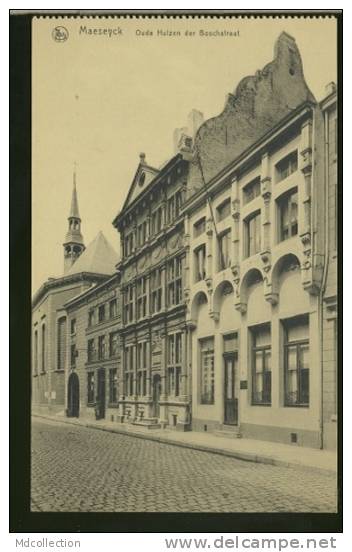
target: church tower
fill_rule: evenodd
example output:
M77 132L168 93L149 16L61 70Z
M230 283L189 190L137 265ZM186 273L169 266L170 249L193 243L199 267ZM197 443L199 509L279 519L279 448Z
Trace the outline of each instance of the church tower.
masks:
M63 245L64 249L64 275L85 249L83 238L81 231L81 219L79 214L76 185L76 173L74 172L71 207L68 219L68 230L66 234L65 241Z

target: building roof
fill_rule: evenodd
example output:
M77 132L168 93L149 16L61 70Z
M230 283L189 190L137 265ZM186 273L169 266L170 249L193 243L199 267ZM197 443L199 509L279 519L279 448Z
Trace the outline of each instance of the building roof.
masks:
M115 266L119 259L117 254L102 232L100 231L92 242L87 247L77 260L66 273L67 276L83 272L89 272L97 274L112 275L115 271Z

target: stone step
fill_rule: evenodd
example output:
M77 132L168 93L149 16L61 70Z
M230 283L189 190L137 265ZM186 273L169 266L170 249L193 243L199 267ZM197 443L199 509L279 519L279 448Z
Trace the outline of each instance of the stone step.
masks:
M242 437L239 426L230 426L232 427L228 427L216 430L213 430L212 433L213 434L220 437L229 438L240 438Z
M141 419L143 420L136 420L132 422L132 425L148 428L146 429L161 429L161 424L156 421L152 421L145 419Z

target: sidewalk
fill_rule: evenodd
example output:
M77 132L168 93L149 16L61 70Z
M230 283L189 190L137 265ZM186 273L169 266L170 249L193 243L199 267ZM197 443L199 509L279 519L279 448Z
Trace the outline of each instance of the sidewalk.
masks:
M333 473L337 473L337 456L335 452L257 440L240 438L241 439L223 437L211 433L191 431L187 432L181 432L165 429L148 429L130 424L122 424L105 420L95 421L80 419L67 418L63 415L33 414L34 417L106 431L188 448L232 457L243 460L280 466L329 471Z

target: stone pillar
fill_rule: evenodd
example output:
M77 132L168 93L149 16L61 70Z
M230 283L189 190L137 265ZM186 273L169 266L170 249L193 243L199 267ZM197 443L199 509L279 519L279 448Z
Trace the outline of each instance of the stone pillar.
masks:
M183 403L188 403L183 405L179 409L179 415L177 423L176 429L183 431L189 429L190 415L189 417L190 409L188 391L187 386L188 388L188 345L187 341L188 337L188 332L186 324L182 331L181 337L182 349L182 365L181 372L180 393L179 400Z
M124 417L125 411L124 406L124 400L126 395L125 368L125 359L124 340L124 336L120 334L120 368L118 378L119 400L118 414L118 418L120 422L124 422Z

